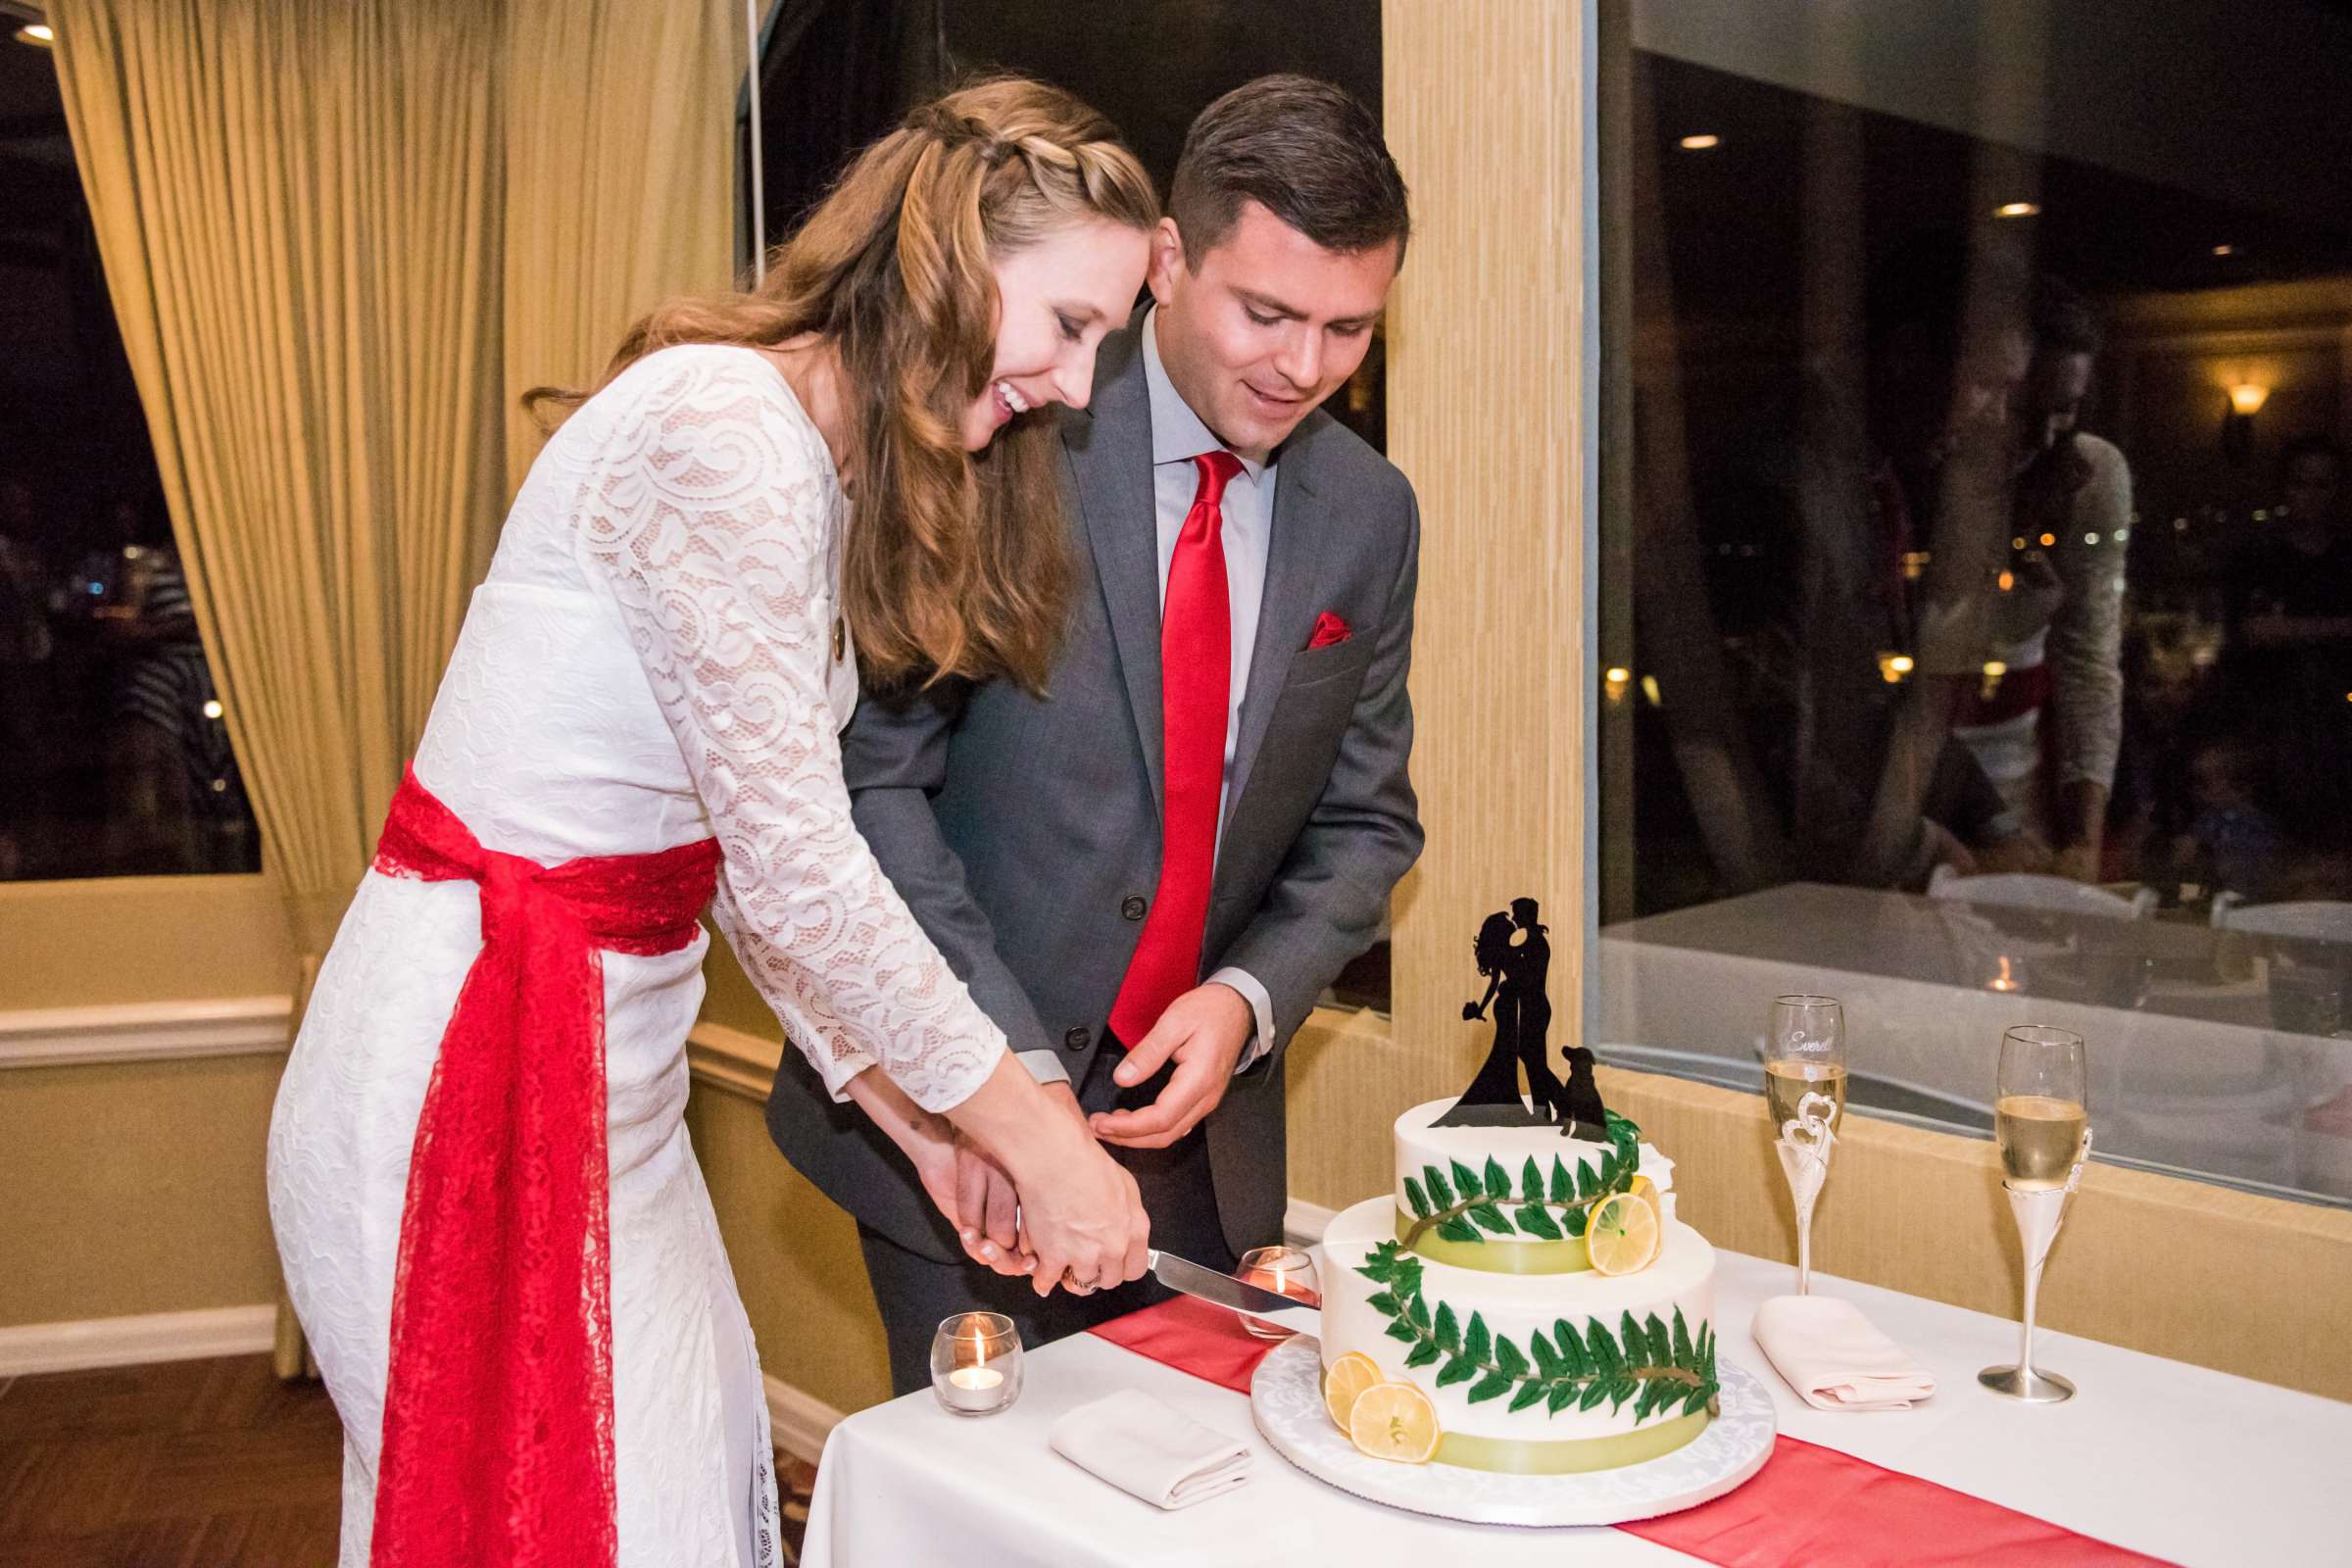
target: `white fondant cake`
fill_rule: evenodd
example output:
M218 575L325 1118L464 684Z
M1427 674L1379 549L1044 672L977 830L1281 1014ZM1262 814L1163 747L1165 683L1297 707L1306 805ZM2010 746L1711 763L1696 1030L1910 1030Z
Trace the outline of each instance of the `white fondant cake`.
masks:
M1396 1182L1393 1194L1355 1204L1335 1217L1324 1236L1322 1364L1353 1351L1370 1357L1386 1379L1412 1382L1431 1397L1442 1433L1437 1462L1535 1473L1565 1473L1641 1462L1696 1438L1708 1418L1716 1392L1711 1320L1714 1254L1707 1241L1674 1217L1670 1163L1614 1116L1610 1146L1566 1139L1555 1127L1437 1127L1452 1101L1437 1101L1408 1110L1396 1124ZM1663 1221L1657 1254L1640 1270L1609 1276L1592 1270L1583 1240L1586 1216L1600 1199L1632 1187L1638 1174L1654 1189Z

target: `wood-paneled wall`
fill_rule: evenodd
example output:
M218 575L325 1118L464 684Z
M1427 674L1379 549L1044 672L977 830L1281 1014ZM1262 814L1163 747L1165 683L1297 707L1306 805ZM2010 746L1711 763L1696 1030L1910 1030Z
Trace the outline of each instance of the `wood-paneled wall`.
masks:
M1424 524L1411 692L1417 720L1413 774L1429 838L1425 858L1399 893L1395 919L1395 1033L1414 1050L1357 1054L1348 1094L1397 1108L1466 1083L1482 1046L1458 1014L1478 983L1468 946L1482 916L1523 894L1540 897L1552 936L1551 995L1576 999L1586 879L1585 536L1582 403L1585 375L1581 5L1487 0L1442 6L1391 0L1383 8L1386 136L1411 190L1415 236L1388 317L1390 456L1415 484ZM1558 1020L1573 1030L1572 999Z

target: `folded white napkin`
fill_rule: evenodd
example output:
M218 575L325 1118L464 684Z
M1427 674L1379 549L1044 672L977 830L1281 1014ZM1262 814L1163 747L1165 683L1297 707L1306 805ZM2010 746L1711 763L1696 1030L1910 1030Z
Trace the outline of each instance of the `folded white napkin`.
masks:
M1819 1296L1781 1296L1761 1302L1755 1312L1751 1334L1773 1365L1803 1399L1816 1408L1831 1410L1902 1410L1933 1396L1936 1386L1933 1376L1877 1329L1848 1301Z
M1054 1424L1048 1439L1054 1451L1131 1494L1163 1509L1181 1509L1238 1488L1248 1482L1250 1453L1248 1445L1196 1422L1153 1396L1126 1389L1073 1409Z

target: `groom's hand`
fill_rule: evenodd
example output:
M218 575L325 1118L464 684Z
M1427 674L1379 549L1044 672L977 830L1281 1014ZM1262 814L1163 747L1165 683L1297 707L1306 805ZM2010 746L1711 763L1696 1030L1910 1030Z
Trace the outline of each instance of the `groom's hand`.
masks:
M1112 1076L1119 1085L1129 1088L1148 1080L1172 1059L1177 1065L1154 1102L1138 1110L1116 1110L1091 1118L1090 1127L1103 1143L1138 1149L1165 1148L1180 1139L1216 1107L1230 1083L1255 1022L1251 1006L1239 991L1214 981L1185 993L1170 1004L1142 1041L1134 1043Z

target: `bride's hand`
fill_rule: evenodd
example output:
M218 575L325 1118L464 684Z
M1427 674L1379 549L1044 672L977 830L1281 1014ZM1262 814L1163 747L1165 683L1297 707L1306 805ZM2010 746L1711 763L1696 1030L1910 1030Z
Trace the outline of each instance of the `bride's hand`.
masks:
M1021 1246L1037 1259L1031 1285L1042 1298L1062 1282L1079 1291L1107 1289L1143 1275L1150 1226L1134 1179L1104 1152L1073 1110L1055 1098L1067 1099L1067 1088L1043 1088L1008 1054L982 1087L950 1113L959 1129L994 1156L1012 1181L1021 1204Z
M1036 1260L1019 1249L1015 1221L1017 1206L1011 1182L999 1165L967 1139L960 1137L947 1118L924 1111L879 1070L868 1070L852 1079L846 1092L908 1158L927 1196L956 1229L962 1248L973 1260L1006 1276L1026 1276L1036 1268Z

